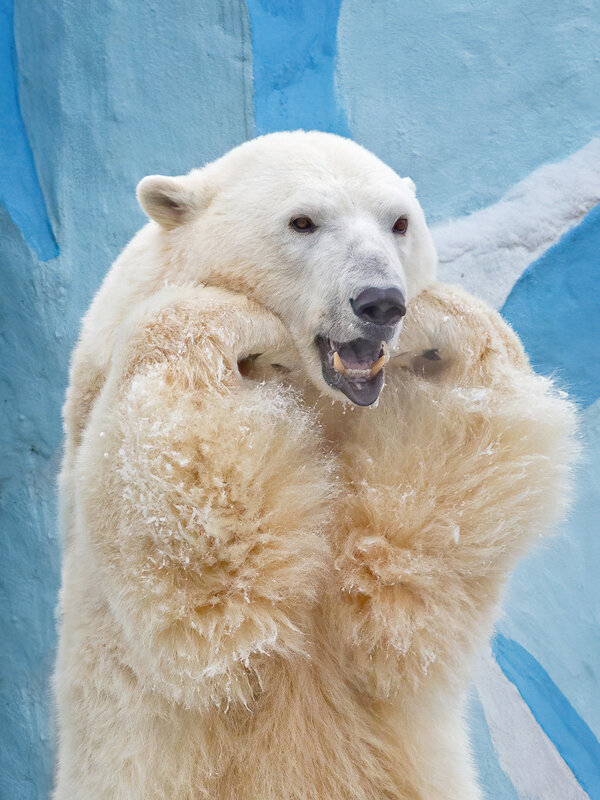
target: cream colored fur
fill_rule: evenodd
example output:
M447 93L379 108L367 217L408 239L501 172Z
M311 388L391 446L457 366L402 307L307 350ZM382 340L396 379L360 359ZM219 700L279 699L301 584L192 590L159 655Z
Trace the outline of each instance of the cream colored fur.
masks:
M114 266L87 317L73 362L65 415L66 443L61 489L65 545L60 646L55 680L60 740L55 800L453 800L478 799L461 708L475 650L488 635L507 574L520 555L564 511L573 449L573 409L548 380L534 375L516 337L496 313L460 290L435 283L426 229L397 258L409 297L409 311L395 347L400 352L439 348L444 368L434 376L393 358L386 368L386 385L376 408L358 409L332 400L310 361L309 334L317 314L301 319L301 280L287 280L291 298L274 288L284 256L270 232L261 238L262 210L255 213L256 230L230 213L230 238L246 253L242 268L216 218L202 253L197 221L223 192L226 208L235 201L235 170L209 166L211 202L186 197L177 207L178 221L146 195L146 206L159 220L140 233ZM258 140L233 152L255 160L280 148L310 161L309 145L322 153L347 150L369 175L374 157L336 137L300 133ZM238 360L253 353L276 353L252 374L241 377ZM373 230L363 238L379 245Z

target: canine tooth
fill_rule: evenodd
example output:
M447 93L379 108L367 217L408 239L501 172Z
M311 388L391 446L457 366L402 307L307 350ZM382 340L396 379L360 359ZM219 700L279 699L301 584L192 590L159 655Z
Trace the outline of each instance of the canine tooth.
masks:
M389 355L385 353L372 365L370 372L371 377L375 377L382 369L389 359Z
M333 355L333 365L335 370L339 373L343 375L346 373L346 369L339 355L338 351L335 351Z

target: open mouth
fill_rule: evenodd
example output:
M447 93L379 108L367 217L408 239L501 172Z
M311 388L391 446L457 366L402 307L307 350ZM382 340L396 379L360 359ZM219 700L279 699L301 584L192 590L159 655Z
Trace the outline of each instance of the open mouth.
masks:
M337 342L327 337L318 336L315 341L320 355L323 376L328 385L341 392L357 406L371 406L378 398L384 383L384 366L388 358L383 342L359 338L345 343Z

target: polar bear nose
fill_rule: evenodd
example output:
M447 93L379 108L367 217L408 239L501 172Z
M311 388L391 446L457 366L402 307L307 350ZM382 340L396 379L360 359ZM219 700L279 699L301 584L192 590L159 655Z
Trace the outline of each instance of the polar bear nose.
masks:
M364 321L379 325L392 325L397 323L406 313L405 297L402 291L395 287L383 288L371 287L363 290L355 299L351 299L350 302L355 314Z

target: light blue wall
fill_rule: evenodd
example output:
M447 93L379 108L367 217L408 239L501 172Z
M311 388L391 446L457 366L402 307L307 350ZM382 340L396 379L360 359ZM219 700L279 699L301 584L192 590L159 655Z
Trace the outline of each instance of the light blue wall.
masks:
M345 0L340 13L338 81L353 136L401 171L407 172L416 182L430 221L467 213L495 201L515 183L544 162L558 160L587 143L600 129L598 42L600 38L600 15L593 0L476 0L418 0L414 2Z
M79 320L114 257L144 221L133 192L143 174L183 172L217 156L258 132L297 127L315 127L350 135L417 182L425 210L434 222L487 206L542 163L567 157L599 132L600 18L591 1L474 3L450 0L408 4L390 0L247 0L179 0L174 4L104 0L88 5L75 0L15 1L13 24L12 0L0 0L0 163L0 455L0 636L3 643L0 671L0 797L30 800L47 797L53 768L47 685L54 647L53 612L59 580L60 546L56 529L54 483L60 457L60 409ZM600 465L591 448L598 445L598 336L594 278L598 273L600 219L592 211L579 227L521 277L503 310L520 332L540 369L558 374L584 406L583 435L589 447L581 467L578 505L562 536L519 568L512 582L501 633L526 649L547 677L548 697L566 700L589 735L600 736L599 642L600 599L594 568L599 556L594 524L600 510L597 488ZM472 706L477 757L490 800L513 800L521 795L500 763L488 710L475 695ZM600 797L600 781L588 791L590 797ZM525 706L535 704L522 688ZM559 743L560 730L547 733Z

